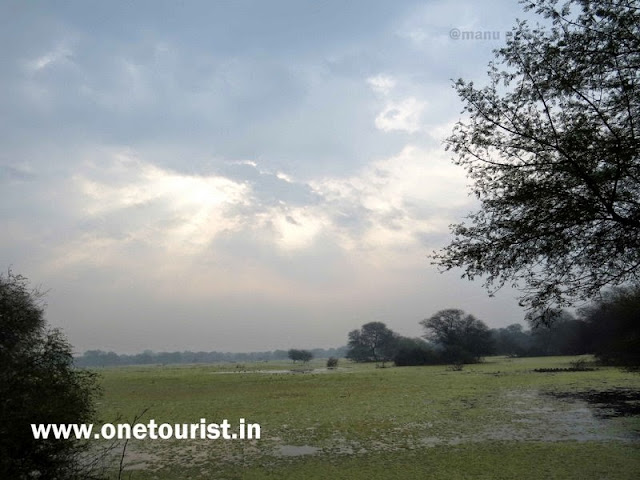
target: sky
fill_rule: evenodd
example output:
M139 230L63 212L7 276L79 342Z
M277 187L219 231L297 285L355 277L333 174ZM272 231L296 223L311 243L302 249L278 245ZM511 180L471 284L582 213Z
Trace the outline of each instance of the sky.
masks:
M418 322L445 308L461 308L496 328L524 320L513 289L501 290L491 299L478 281L461 280L462 271L440 272L428 256L452 240L448 229L478 207L463 169L453 164L443 142L461 116L462 105L451 85L457 77L485 84L487 66L517 18L528 18L515 0L477 1L264 0L160 1L3 1L0 11L0 269L21 274L46 293L46 318L51 325L62 329L78 353L92 348L127 353L149 350L257 351L294 348L334 347L346 344L348 332L370 321L381 321L400 334L413 337L424 334ZM456 39L455 31L492 33L483 39Z

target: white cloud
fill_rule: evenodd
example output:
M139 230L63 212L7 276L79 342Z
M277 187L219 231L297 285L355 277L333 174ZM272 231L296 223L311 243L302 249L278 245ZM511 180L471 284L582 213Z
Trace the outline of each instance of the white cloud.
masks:
M167 170L139 160L125 152L115 156L106 168L93 167L73 178L81 196L82 212L85 218L96 220L112 217L119 219L122 231L118 233L125 243L134 240L155 247L161 246L169 255L180 255L196 253L207 246L220 232L238 227L238 221L228 214L229 208L245 203L250 190L247 186L220 176L187 175ZM91 250L93 242L86 243L86 238L82 238L83 250ZM144 208L145 215L136 214L137 209ZM117 246L117 242L109 245Z
M367 78L367 82L372 89L372 90L385 96L389 94L395 87L397 82L394 77L387 75L381 74L376 76Z
M280 208L272 209L267 214L268 221L272 223L277 233L276 241L279 247L285 250L299 250L305 248L311 247L316 236L329 226L328 221L318 208L306 207L301 208L285 209Z
M221 234L232 234L257 239L274 258L282 253L313 252L319 239L328 240L347 253L365 255L364 262L393 263L395 254L402 250L404 255L416 257L424 247L420 234L446 234L454 212L469 205L463 171L451 164L442 151L425 149L409 145L396 155L370 163L356 174L348 177L329 177L310 181L305 185L317 195L316 200L297 205L281 202L263 205L255 195L256 185L218 175L188 175L161 168L139 159L131 152L120 152L92 165L88 164L73 180L79 194L80 220L91 225L89 230L81 233L58 252L56 265L60 267L88 260L95 263L101 257L104 264L124 258L141 245L149 252L170 259L198 258L211 253L210 247ZM280 171L276 176L292 185L303 185Z
M26 62L27 70L31 73L36 73L50 66L57 64L62 64L70 61L73 54L72 50L65 45L62 44L44 54Z
M278 172L277 174L276 172L276 177L288 183L293 183L293 181L292 177L282 172Z
M344 249L348 251L369 251L378 263L394 263L394 252L401 250L414 259L424 247L419 238L419 234L447 234L448 225L455 221L454 213L472 205L466 193L466 182L463 171L450 163L441 151L423 149L409 145L396 155L389 158L373 162L354 176L346 178L329 178L312 182L312 186L326 198L326 204L321 208L332 217L332 226ZM351 215L357 226L340 227L340 220Z
M426 102L418 100L414 96L409 98L396 102L389 102L382 111L376 116L375 123L376 127L381 130L386 132L397 131L403 131L409 133L416 133L422 128L421 120L422 114L426 106Z

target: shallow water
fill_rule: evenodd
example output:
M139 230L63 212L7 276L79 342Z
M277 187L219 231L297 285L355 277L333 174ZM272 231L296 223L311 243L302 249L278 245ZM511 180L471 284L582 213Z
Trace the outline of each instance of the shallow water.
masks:
M226 371L208 372L213 375L228 374L310 374L308 373L316 374L320 373L321 374L331 373L339 370L342 374L351 370L337 368L335 369L319 368L314 369L282 369L260 370L236 370Z
M281 445L276 449L275 454L276 456L287 457L292 457L306 455L312 455L318 453L321 448L308 445L297 446L293 445Z

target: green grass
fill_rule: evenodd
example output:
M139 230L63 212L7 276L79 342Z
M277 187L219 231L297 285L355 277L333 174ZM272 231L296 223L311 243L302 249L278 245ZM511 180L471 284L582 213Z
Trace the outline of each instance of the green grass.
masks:
M240 372L234 365L131 367L101 370L105 394L99 407L103 421L130 421L145 408L149 409L142 422L152 418L159 423L198 423L201 417L216 423L226 418L234 425L241 418L261 424L261 440L144 440L129 443L129 462L145 461L138 470L133 470L132 479L235 478L343 478L347 479L426 478L623 479L640 478L639 417L625 417L602 420L594 417L584 403L558 400L548 393L609 389L617 387L640 389L640 375L609 368L586 372L536 373L533 368L568 367L572 357L513 359L495 357L482 364L467 366L461 371L453 371L444 366L376 369L374 365L356 365L341 361L341 369L325 373L284 374ZM292 368L291 362L245 364L244 370L276 370ZM315 454L282 456L283 446L315 446ZM310 366L323 367L320 360Z

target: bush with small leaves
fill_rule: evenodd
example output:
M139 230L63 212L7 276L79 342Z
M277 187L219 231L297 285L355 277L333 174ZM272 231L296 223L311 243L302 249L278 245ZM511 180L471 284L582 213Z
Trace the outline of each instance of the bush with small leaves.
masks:
M74 368L71 346L59 330L49 328L46 323L39 293L30 289L26 279L9 271L7 275L0 275L0 376L0 468L0 478L7 479L39 478L44 479L93 479L101 477L101 473L93 468L98 466L89 457L88 444L75 440L34 439L30 424L49 424L92 423L95 419L95 397L100 391L95 373Z

